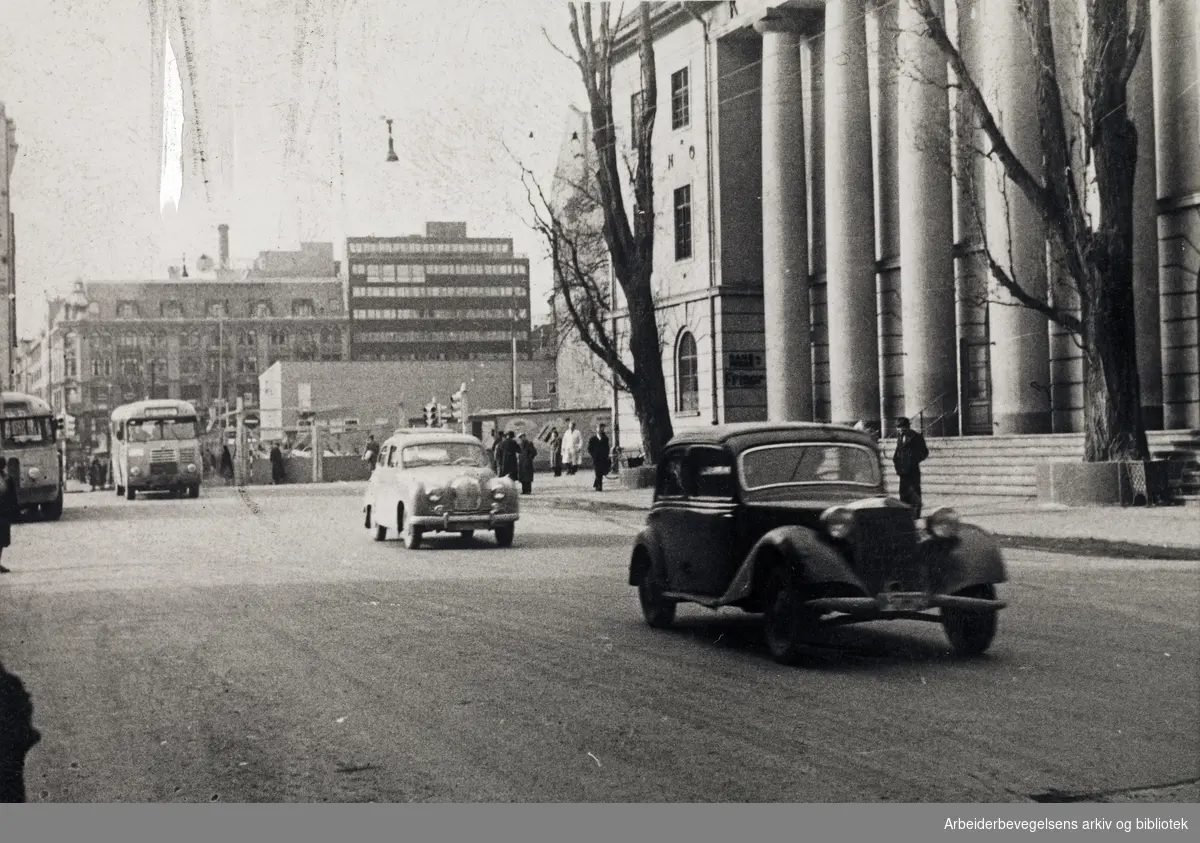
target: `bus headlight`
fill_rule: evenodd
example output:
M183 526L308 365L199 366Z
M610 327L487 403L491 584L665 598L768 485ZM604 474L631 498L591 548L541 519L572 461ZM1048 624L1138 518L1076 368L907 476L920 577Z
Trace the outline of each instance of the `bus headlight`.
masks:
M141 474L141 470L139 467L135 466L130 468L130 475L135 477Z
M197 466L193 463L189 463L185 469L190 473L195 473L197 470Z

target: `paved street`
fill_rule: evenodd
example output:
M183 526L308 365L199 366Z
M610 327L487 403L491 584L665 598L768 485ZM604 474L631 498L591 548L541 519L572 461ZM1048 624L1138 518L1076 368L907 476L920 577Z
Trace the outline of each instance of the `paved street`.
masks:
M1139 788L1191 783L1151 792L1154 798L1197 802L1200 752L1197 616L1200 565L1190 562L1123 561L1014 550L998 642L983 661L953 662L939 626L908 623L837 630L809 668L782 668L765 656L753 618L684 607L674 632L646 628L624 570L637 514L570 512L530 498L513 549L498 549L489 535L469 543L446 539L412 553L395 540L379 545L362 526L357 487L206 488L200 500L118 499L113 493L71 494L62 522L19 524L4 560L15 572L0 579L0 661L29 688L43 740L28 757L29 801L1012 801L1054 791L1138 799Z

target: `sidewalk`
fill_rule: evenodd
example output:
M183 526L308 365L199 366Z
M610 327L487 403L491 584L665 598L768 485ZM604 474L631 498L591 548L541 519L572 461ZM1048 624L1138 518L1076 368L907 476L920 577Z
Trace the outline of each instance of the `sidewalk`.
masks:
M949 499L927 498L925 512L939 506L953 506L966 520L995 534L1006 547L1021 547L1051 551L1161 559L1200 560L1200 520L1194 507L1067 507L1018 498L961 498ZM554 478L552 474L537 474L530 500L561 508L642 513L648 510L653 496L651 489L625 489L608 477L603 492L592 491L592 475Z

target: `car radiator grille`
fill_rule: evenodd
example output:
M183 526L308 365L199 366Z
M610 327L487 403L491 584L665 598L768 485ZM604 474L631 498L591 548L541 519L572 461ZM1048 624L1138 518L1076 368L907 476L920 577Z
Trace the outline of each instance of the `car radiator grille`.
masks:
M461 512L472 512L479 511L482 506L482 496L479 484L473 481L456 481L451 488L453 499L453 510Z
M150 458L151 464L158 463L167 463L176 461L175 450L168 448L164 449L155 449L151 451Z
M854 570L872 594L884 591L926 591L928 578L916 555L917 531L910 511L906 509L889 508L859 511L856 515L852 548Z

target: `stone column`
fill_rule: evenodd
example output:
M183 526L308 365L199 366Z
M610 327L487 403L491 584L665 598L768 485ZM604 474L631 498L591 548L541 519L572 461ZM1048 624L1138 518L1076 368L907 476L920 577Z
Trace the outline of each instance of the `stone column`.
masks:
M1200 90L1196 82L1200 69L1200 4L1190 0L1155 0L1151 3L1152 23L1150 43L1153 66L1155 139L1158 203L1159 267L1164 428L1171 429L1200 426L1200 361L1197 357L1198 303L1197 272L1200 267L1200 173Z
M1133 263L1136 337L1143 420L1149 430L1163 430L1163 396L1159 269L1158 263L1157 194L1155 139L1154 92L1150 37L1146 39L1128 86L1129 112L1138 134L1138 149L1134 189L1134 214Z
M793 23L783 18L768 18L755 24L755 29L762 34L762 207L764 308L768 421L813 420L813 393L807 209L800 40Z
M900 102L899 119L901 281L904 363L904 392L909 415L923 411L927 420L943 418L925 431L936 436L958 434L955 276L952 252L953 236L950 118L947 94L947 71L945 58L926 35L922 18L908 0L899 3ZM935 0L935 8L941 12L941 0Z
M805 121L806 179L808 203L810 279L813 286L810 290L813 364L812 368L814 421L828 420L830 407L828 373L828 317L826 304L827 280L826 274L824 137L824 34L818 33L805 39L802 44Z
M1049 340L1046 316L1020 305L993 280L989 310L993 426L996 434L1047 433L1051 431ZM984 90L1001 129L1015 154L1037 176L1041 171L1040 135L1035 98L1036 84L1032 52L1020 12L1010 0L987 0L980 9L987 27L984 42ZM986 189L986 240L993 259L1031 295L1043 298L1047 295L1045 232L1035 211L995 163L989 170Z
M879 354L875 270L874 202L866 31L863 0L830 0L825 7L825 37L824 76L825 80L826 178L827 295L830 369L831 419L836 423L861 422L880 429Z

